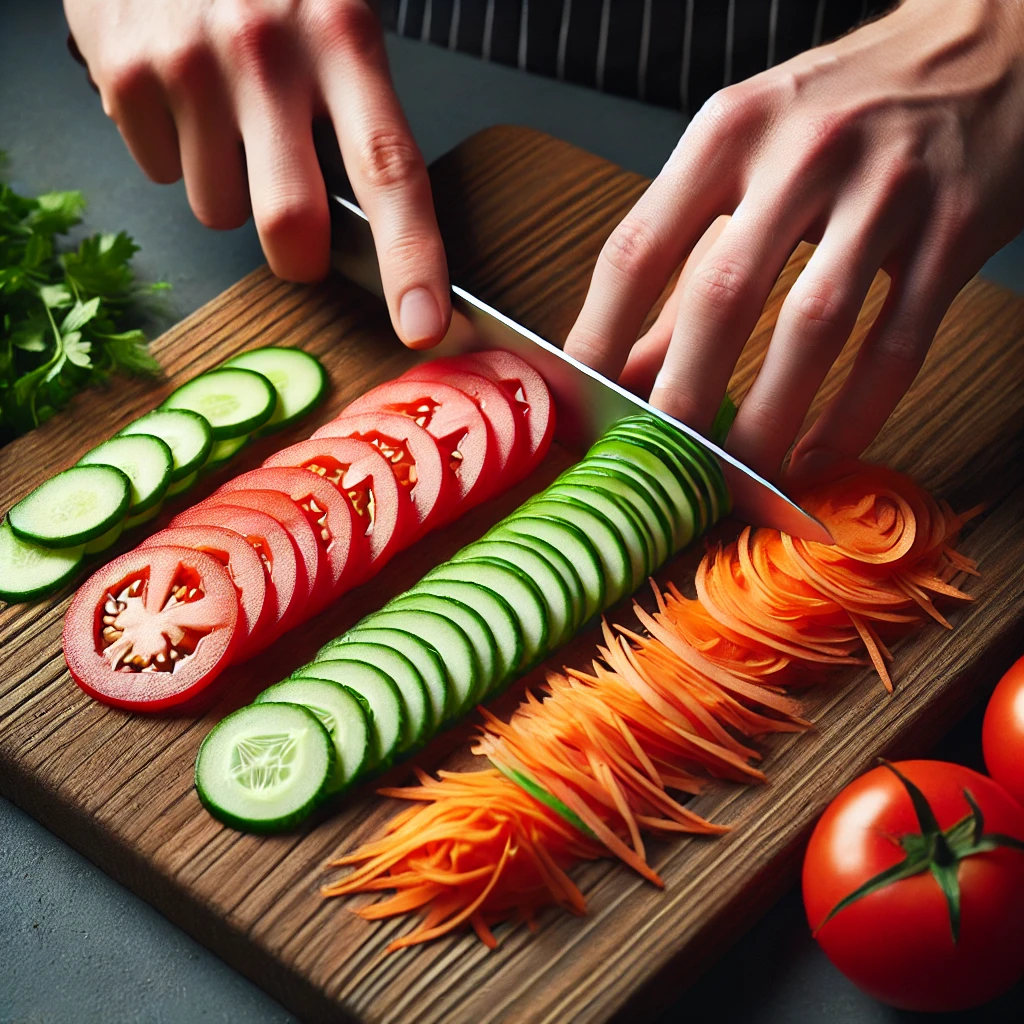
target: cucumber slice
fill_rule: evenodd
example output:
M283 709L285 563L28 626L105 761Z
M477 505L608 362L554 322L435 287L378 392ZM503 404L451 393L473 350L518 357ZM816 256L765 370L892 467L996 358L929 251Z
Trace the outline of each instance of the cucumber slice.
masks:
M593 465L588 458L563 475L562 479L598 489L616 496L629 505L643 521L654 543L652 567L659 567L667 561L672 547L673 531L668 521L646 487L629 476L614 469L606 469Z
M458 580L447 580L428 578L419 581L412 589L411 593L431 594L455 600L474 609L482 616L495 640L498 660L494 689L499 688L515 674L524 657L523 637L521 628L511 606L502 596L479 584Z
M124 522L124 529L131 529L138 526L153 520L159 515L162 510L162 502L135 516L130 516Z
M210 424L214 441L236 438L250 433L267 423L273 414L278 396L269 380L260 373L238 367L225 367L204 373L178 388L163 402L162 409L186 409L203 415Z
M224 367L239 367L260 373L270 381L276 393L275 408L270 418L260 431L261 435L283 429L308 413L324 398L328 383L326 372L318 360L300 349L280 347L266 347L241 353L224 362Z
M491 533L523 538L527 540L536 538L546 542L565 555L582 584L585 601L584 623L605 608L606 585L602 565L596 549L590 539L574 524L562 520L531 514L527 511L522 511L500 523Z
M304 666L293 673L291 679L314 679L327 680L342 684L364 699L369 709L372 741L371 750L366 762L366 769L387 767L402 742L405 733L404 708L397 686L386 673L372 665L354 661L317 661Z
M601 456L621 464L635 466L655 478L667 495L672 512L674 531L673 551L678 551L689 545L700 530L701 514L701 505L692 487L680 481L669 467L664 459L644 445L628 438L610 437L606 435L591 448L588 457Z
M450 709L454 715L471 708L481 677L481 668L474 648L465 631L448 617L435 612L411 608L394 609L386 607L362 620L357 627L393 627L424 638L438 651L444 665L451 690Z
M534 664L548 649L548 615L543 596L535 583L526 575L509 563L480 558L443 563L427 574L425 580L461 581L477 584L504 598L511 608L523 639L523 660L516 668L521 673Z
M290 703L305 707L315 715L330 735L335 751L334 769L326 793L338 793L352 783L361 773L369 755L371 743L371 728L368 714L358 696L342 684L327 680L290 678L271 686L258 695L254 703Z
M238 437L216 442L212 445L208 459L202 468L206 472L211 472L220 468L238 453L250 440L249 434Z
M168 498L181 494L190 489L196 482L198 478L198 470L177 481L170 484L165 495Z
M612 606L624 597L631 590L632 572L631 560L622 536L608 518L596 509L583 506L577 501L563 496L552 496L545 492L530 500L509 518L514 520L523 517L543 516L567 523L578 528L592 542L601 562L605 588L604 608Z
M449 619L463 630L472 645L478 660L479 670L476 688L469 697L465 711L476 705L503 676L496 640L487 623L473 608L457 600L419 592L414 588L388 603L385 610L410 608L432 611Z
M84 551L86 555L96 554L105 550L112 546L120 537L124 530L126 522L123 518L117 522L107 531L103 534L89 542L85 546Z
M7 515L12 531L23 540L53 548L77 547L105 533L126 515L131 495L131 485L128 478L121 470L105 465L72 467L47 480L14 506Z
M115 436L128 436L140 434L154 436L165 442L170 449L173 460L171 479L172 486L192 474L206 462L213 442L211 427L205 417L196 412L184 409L155 409L129 424Z
M0 525L0 599L13 603L26 601L52 593L72 579L82 563L84 555L84 546L67 547L56 550L39 546L19 539L5 519Z
M85 454L79 461L80 466L100 465L111 466L122 471L131 483L131 499L127 513L129 517L136 517L161 501L170 483L173 464L172 452L167 443L152 435L137 434L113 437Z
M586 593L580 576L569 559L564 553L549 542L537 537L529 537L513 530L506 529L507 524L503 522L490 531L482 540L511 542L521 547L524 546L538 555L555 570L565 585L570 598L571 608L570 629L566 639L575 634L588 617ZM528 571L527 566L520 566Z
M272 832L286 829L306 818L327 795L335 769L335 746L327 730L312 712L293 703L251 703L223 719L203 740L196 760L195 783L200 802L218 819L236 829L255 832Z
M565 642L573 633L573 610L572 601L568 588L557 570L530 546L518 541L485 539L472 543L454 555L452 561L457 562L469 559L490 559L507 564L524 574L536 584L544 602L548 628L548 649Z
M405 710L405 727L399 751L404 751L422 741L431 717L428 693L422 676L410 659L396 649L380 644L360 642L352 642L334 646L326 656L317 657L316 661L333 662L353 661L371 665L381 670L392 679L399 691Z
M414 666L421 676L426 687L431 720L430 731L436 730L447 719L450 709L450 688L446 668L436 648L426 640L400 629L389 628L356 627L342 636L331 641L316 654L316 661L334 659L336 650L351 643L363 643L388 647L404 655Z

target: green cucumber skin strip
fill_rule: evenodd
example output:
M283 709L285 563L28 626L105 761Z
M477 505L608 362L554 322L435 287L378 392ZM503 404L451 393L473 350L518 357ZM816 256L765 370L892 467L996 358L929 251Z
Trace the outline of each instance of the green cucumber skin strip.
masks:
M490 763L534 799L552 810L585 836L596 841L597 835L581 820L579 816L560 800L546 790L537 782L515 769L507 768L492 761Z

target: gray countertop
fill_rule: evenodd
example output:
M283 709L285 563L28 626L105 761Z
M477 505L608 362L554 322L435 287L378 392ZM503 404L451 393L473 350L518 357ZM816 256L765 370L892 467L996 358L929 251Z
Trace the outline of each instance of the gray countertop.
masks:
M223 1021L286 1024L294 1016L7 801L0 799L0 1024L118 1024ZM64 46L66 28L58 0L0 0L0 149L8 153L11 182L27 192L79 187L89 200L88 228L128 230L143 247L136 264L142 277L171 281L171 315L181 318L261 264L262 257L252 225L221 235L204 230L190 215L181 186L152 186L136 168ZM476 130L497 123L521 123L545 130L646 175L657 173L686 123L682 115L527 75L412 42L391 39L389 47L399 93L427 159L433 159ZM797 892L791 892L661 1020L814 1024L887 1024L917 1020L917 1015L895 1012L862 995L831 967L808 934ZM1024 293L1024 244L1019 240L988 263L986 275ZM975 713L946 739L941 755L977 764L980 715ZM983 1011L948 1018L971 1024L1024 1019L1024 991L1021 987Z

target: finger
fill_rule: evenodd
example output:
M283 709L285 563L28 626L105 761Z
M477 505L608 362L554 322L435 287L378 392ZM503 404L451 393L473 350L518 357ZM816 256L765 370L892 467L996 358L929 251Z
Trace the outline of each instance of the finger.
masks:
M147 64L129 62L119 67L99 69L97 81L105 112L115 123L132 157L151 181L161 184L175 183L182 175L175 124L162 87L154 70Z
M729 216L720 216L712 224L691 251L670 294L663 305L655 322L645 334L640 337L630 352L618 382L634 393L645 398L650 395L670 341L676 318L681 291L692 276L694 270L728 223Z
M326 191L314 148L312 133L312 86L295 70L298 64L288 28L272 23L254 27L245 40L250 53L241 55L238 64L243 73L236 83L237 120L243 139L253 216L267 261L276 276L295 281L315 281L325 276L329 268L330 225Z
M205 226L216 229L237 228L246 221L250 213L249 193L241 147L241 137L233 112L227 84L219 69L214 52L205 47L184 50L167 61L163 73L169 101L175 117L182 167L188 199L195 216Z
M772 195L752 188L694 272L681 294L673 336L651 394L651 402L700 431L709 429L736 363L760 315L771 289L808 224L817 216L818 206L803 192L784 186Z
M320 88L330 112L352 188L371 225L392 323L403 342L412 347L424 347L437 343L445 335L451 316L450 290L445 253L435 215L427 169L393 89L379 23L365 4L338 4L325 11L316 29L323 48L320 64Z
M957 288L948 288L931 260L921 256L894 279L885 304L863 344L852 369L840 389L796 448L787 475L789 482L799 482L815 475L840 458L857 458L870 444L913 382L923 362L935 333Z
M742 188L743 162L739 156L752 132L764 121L761 103L745 101L742 93L729 90L719 94L695 117L661 173L607 240L597 260L585 303L566 341L564 351L613 379L618 377L645 317L674 270L718 215L734 208Z

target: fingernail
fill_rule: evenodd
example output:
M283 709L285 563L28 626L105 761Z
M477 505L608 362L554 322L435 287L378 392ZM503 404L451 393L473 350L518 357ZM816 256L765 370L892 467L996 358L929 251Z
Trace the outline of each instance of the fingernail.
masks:
M439 340L443 330L441 312L437 302L429 290L420 285L409 290L402 296L399 306L399 323L404 343L413 345L427 341Z

